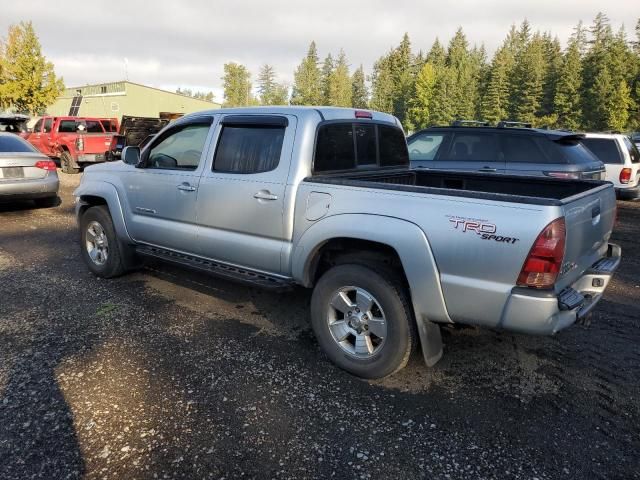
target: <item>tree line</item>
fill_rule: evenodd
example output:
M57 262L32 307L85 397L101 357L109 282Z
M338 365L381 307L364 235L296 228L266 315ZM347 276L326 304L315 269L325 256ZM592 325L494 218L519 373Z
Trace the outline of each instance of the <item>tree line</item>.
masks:
M368 77L361 65L352 72L344 50L334 57L330 52L321 62L315 42L311 42L306 55L296 69L292 88L277 82L273 66L262 65L257 82L258 96L253 94L250 72L242 65L230 62L224 66L224 106L289 104L296 105L326 105L374 109L393 114L401 120L406 129L413 130L436 124L447 124L455 119L474 119L495 122L506 119L530 123L536 126L577 130L640 130L640 20L636 23L634 40L630 40L622 27L615 33L606 14L599 13L588 28L579 21L564 50L559 40L548 32L533 31L528 20L511 27L502 43L489 60L484 46L471 46L461 27L445 46L437 37L428 51L414 51L407 33L398 45L377 59Z

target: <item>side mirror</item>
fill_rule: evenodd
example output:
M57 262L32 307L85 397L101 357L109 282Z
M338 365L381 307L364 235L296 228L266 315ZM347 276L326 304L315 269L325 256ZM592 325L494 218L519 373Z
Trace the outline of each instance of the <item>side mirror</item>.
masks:
M124 163L131 165L137 166L140 162L140 148L136 146L126 146L123 150L121 155Z

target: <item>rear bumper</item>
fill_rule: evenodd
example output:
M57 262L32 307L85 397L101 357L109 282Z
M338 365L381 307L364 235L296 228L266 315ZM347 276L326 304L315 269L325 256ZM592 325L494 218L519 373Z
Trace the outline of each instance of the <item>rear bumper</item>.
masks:
M553 334L571 325L580 319L588 315L600 300L613 275L619 266L621 258L621 248L614 244L609 244L607 255L594 264L572 285L559 293L551 291L537 290L521 287L515 287L512 291L503 314L500 327L509 330L524 333L546 335Z
M79 154L77 157L77 163L101 163L106 161L107 160L104 154Z
M0 182L0 201L5 202L21 199L29 199L51 197L57 195L59 184L59 180L56 172L52 172L43 178L39 179L25 179L13 181L4 181Z
M626 200L631 200L636 199L640 197L640 183L634 187L622 188L616 188L616 195L619 199Z

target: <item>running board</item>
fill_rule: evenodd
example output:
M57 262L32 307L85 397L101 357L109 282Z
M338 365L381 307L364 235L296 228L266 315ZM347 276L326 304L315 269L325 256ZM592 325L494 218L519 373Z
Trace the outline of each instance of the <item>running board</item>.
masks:
M248 284L262 288L277 290L285 290L289 289L295 285L293 281L263 273L245 269L230 265L185 254L175 252L170 250L144 245L140 245L136 247L136 253L142 256L154 258L180 265L189 268L205 272L218 277Z

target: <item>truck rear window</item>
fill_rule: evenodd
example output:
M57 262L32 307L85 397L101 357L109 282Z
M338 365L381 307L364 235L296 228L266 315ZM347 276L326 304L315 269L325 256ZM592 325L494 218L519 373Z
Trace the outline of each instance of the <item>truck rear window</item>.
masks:
M409 160L406 141L401 129L388 125L369 123L340 122L321 125L318 130L313 170L317 173L334 171L351 170L359 168L369 168L408 165Z
M615 139L603 138L584 138L581 142L605 164L620 164L624 163L623 159L617 146Z

